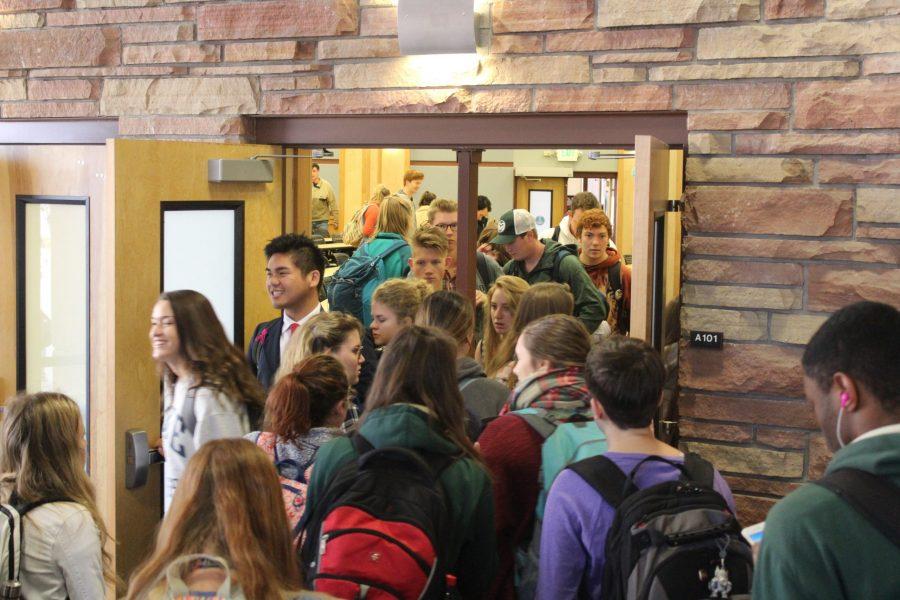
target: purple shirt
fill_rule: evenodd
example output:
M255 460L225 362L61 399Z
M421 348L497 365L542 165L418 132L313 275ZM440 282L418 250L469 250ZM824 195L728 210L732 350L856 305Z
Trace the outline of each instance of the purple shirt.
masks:
M564 469L554 481L547 500L542 528L540 552L540 565L537 598L549 600L577 598L583 582L589 598L600 598L606 537L615 515L614 509L602 499L598 492L573 471ZM677 478L680 472L670 466L655 461L644 464L637 473L636 484L642 489ZM613 462L627 475L647 454L608 452L604 455ZM716 470L713 488L723 496L731 510L735 511L733 496L726 482ZM665 457L674 462L683 462L683 458Z

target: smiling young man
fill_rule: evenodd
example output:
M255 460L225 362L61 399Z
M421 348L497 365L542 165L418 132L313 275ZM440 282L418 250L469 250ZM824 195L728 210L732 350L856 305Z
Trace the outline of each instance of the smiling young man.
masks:
M254 373L265 388L271 387L275 373L280 365L281 356L290 338L303 323L322 310L319 300L319 292L325 268L325 261L321 252L308 237L292 233L280 236L270 241L263 250L267 259L266 272L266 288L273 306L283 312L279 318L258 325L252 335L248 353L249 362Z

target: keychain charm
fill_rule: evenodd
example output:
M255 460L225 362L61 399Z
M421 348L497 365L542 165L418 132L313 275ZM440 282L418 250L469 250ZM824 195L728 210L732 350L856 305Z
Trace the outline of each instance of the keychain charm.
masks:
M729 598L733 585L730 580L728 571L725 566L725 559L727 552L726 550L728 542L727 538L718 543L719 549L719 565L716 566L713 578L709 582L709 588L712 598Z

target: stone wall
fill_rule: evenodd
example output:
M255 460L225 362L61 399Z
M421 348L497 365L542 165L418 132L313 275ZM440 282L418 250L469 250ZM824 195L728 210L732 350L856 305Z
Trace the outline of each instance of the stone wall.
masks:
M685 349L681 368L683 431L689 445L712 458L729 475L748 523L760 517L774 499L821 472L828 457L810 410L803 403L798 362L804 341L829 312L850 301L866 298L898 303L900 296L900 75L900 3L883 0L502 0L484 4L481 60L431 64L428 59L399 57L395 9L389 0L260 0L252 2L181 2L170 0L0 0L0 118L118 117L122 135L252 140L242 115L279 114L521 112L542 111L686 111L690 131L684 274L684 328L725 330L725 351Z

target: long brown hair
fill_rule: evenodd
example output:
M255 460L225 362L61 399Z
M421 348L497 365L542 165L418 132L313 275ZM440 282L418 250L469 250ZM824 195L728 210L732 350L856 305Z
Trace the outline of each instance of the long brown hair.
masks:
M546 360L550 362L553 368L574 367L583 367L591 347L591 341L590 334L581 321L572 316L563 314L552 314L540 318L526 326L520 336L523 344L531 354L533 360Z
M322 426L337 404L348 399L349 384L344 368L338 360L331 356L323 354L318 354L306 358L296 365L293 371L279 379L269 394L266 404L264 429L275 434L281 442L295 443L308 434L311 428Z
M223 327L209 301L204 295L192 290L178 290L161 293L157 301L168 301L172 307L180 347L179 352L188 362L191 370L196 378L194 382L195 387L207 387L222 393L235 402L262 407L265 401L264 390L250 370L242 353L228 340ZM160 368L166 383L171 384L176 377L167 366L161 363Z
M502 336L494 330L490 310L490 304L494 295L498 291L502 291L508 300L512 313L516 316L522 296L529 288L529 284L524 280L515 276L503 275L496 280L489 290L484 317L482 350L481 354L484 364L485 371L488 377L492 377L512 359L500 354L500 349L504 339L512 334L512 329Z
M20 503L28 503L48 498L65 498L84 507L90 514L99 534L102 551L103 576L112 586L118 583L108 550L110 536L97 508L95 490L84 469L85 456L81 446L83 435L79 406L64 394L44 392L16 397L5 405L0 433L0 494L3 502L8 502L14 493Z
M393 195L384 199L381 203L375 230L376 234L381 233L394 233L406 238L410 236L414 219L411 209L411 204L407 201L395 195Z
M471 344L474 333L474 310L470 301L457 292L443 290L432 293L424 300L417 313L415 320L415 324L427 327L434 327L446 332L456 341L458 348L466 343Z
M290 533L279 481L270 458L253 443L242 439L219 439L206 442L192 457L175 493L172 505L161 524L152 553L136 571L131 580L127 596L129 600L145 599L155 586L171 561L185 555L201 553L218 555L226 560L237 583L247 598L274 599L285 593L302 589L301 578L292 548Z
M548 282L542 282L531 286L521 297L512 328L503 339L497 352L498 358L501 362L501 366L505 365L514 359L516 343L520 334L531 323L542 317L553 314L564 314L571 315L574 310L574 298L567 285ZM516 380L515 376L511 375L508 381L511 389L515 386Z
M416 404L427 408L431 424L456 445L465 454L481 462L479 454L467 436L465 426L466 414L462 397L459 391L456 364L456 343L446 334L436 328L413 325L403 329L387 346L379 362L375 377L367 397L365 410L361 420L361 425L374 410L401 403Z

